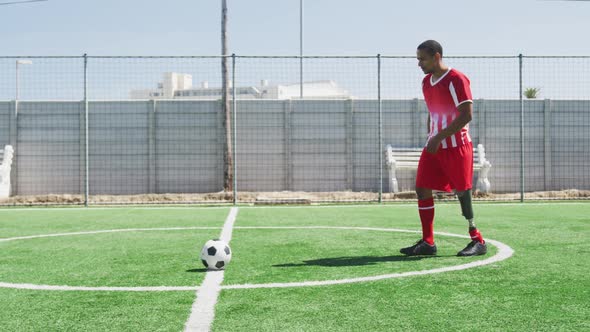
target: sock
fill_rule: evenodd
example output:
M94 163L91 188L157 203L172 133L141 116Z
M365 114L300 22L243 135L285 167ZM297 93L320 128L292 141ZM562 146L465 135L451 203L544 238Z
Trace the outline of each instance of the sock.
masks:
M433 229L434 217L434 201L432 197L431 198L420 200L418 200L419 213L422 226L423 240L432 246L434 243L434 233Z
M469 229L469 233L472 240L477 241L483 244L485 243L485 242L481 234L478 229L474 227L470 227Z

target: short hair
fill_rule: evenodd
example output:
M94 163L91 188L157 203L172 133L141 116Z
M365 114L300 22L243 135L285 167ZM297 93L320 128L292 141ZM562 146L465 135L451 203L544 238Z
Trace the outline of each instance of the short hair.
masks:
M434 40L426 40L419 45L417 49L420 50L425 50L429 55L433 56L438 52L442 57L443 53L443 49L441 45L441 44Z

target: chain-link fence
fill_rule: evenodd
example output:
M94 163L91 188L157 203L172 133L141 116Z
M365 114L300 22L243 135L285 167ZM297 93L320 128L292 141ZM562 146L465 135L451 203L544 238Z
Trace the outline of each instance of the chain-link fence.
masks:
M427 113L420 86L423 75L414 57L385 56L275 57L266 56L124 57L82 57L0 57L0 149L12 145L15 155L2 158L0 182L9 197L0 197L0 204L58 204L292 202L392 201L413 198L415 169L399 169L393 173L385 154L386 146L418 150L425 144ZM499 57L445 57L446 63L469 76L474 98L474 118L469 127L475 144L482 144L491 166L487 175L490 191L476 191L476 199L511 200L538 199L578 199L590 196L590 57L545 57L507 56ZM228 90L223 89L222 61L227 61ZM398 188L393 188L391 179L395 172ZM475 183L483 173L475 172Z

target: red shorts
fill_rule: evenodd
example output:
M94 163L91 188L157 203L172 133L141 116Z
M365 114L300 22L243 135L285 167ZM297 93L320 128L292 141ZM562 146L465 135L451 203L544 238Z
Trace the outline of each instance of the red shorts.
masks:
M439 148L435 154L430 154L424 149L420 158L417 171L416 184L416 188L424 188L447 192L451 192L453 189L457 191L464 191L472 188L473 168L473 147L471 142L455 148L450 147L446 149Z

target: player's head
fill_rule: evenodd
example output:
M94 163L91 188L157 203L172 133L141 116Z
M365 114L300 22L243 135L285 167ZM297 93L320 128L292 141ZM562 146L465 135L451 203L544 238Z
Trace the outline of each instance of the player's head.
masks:
M417 48L417 54L418 64L421 68L425 74L433 73L438 66L440 66L443 54L443 50L441 44L434 40L426 40L420 44Z

